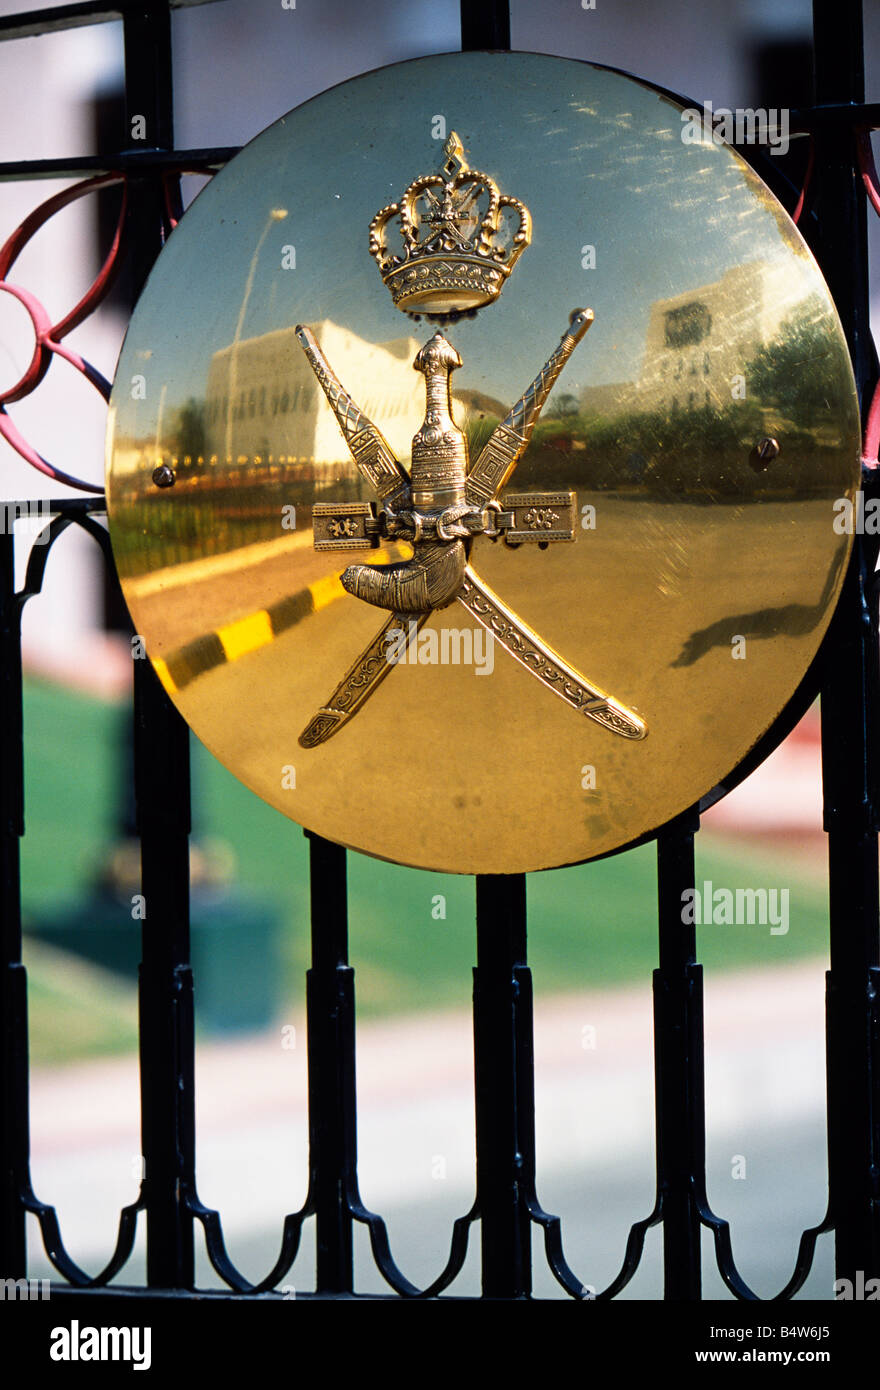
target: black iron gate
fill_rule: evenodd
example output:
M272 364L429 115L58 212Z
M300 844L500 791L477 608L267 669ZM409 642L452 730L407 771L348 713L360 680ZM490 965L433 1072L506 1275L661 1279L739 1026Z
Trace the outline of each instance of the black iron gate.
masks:
M24 807L20 622L24 602L39 591L55 539L71 524L92 534L111 567L101 497L53 502L46 542L32 547L23 589L14 590L14 534L0 536L0 836L2 840L2 1056L0 1276L16 1280L27 1275L26 1214L37 1216L49 1258L66 1285L107 1301L121 1292L114 1280L132 1251L138 1220L146 1221L148 1291L193 1296L195 1226L201 1225L212 1266L236 1295L278 1297L307 1217L316 1220L316 1296L353 1295L353 1225L366 1224L377 1264L396 1298L432 1298L450 1288L463 1263L474 1223L480 1227L483 1296L517 1300L531 1292L532 1226L540 1228L549 1267L572 1298L613 1299L635 1274L649 1227L662 1224L666 1299L701 1299L701 1228L712 1230L720 1274L736 1299L754 1300L734 1263L728 1223L713 1212L706 1196L702 989L694 929L681 926L682 892L694 886L694 839L705 802L663 828L657 837L659 957L654 979L657 1186L653 1209L629 1231L618 1276L596 1295L565 1261L559 1220L542 1209L536 1189L531 979L526 958L526 877L481 877L476 880L477 965L474 971L476 1197L454 1226L447 1266L427 1289L415 1289L394 1263L384 1221L363 1207L357 1185L354 976L347 957L346 852L311 836L312 961L307 988L310 1152L308 1196L301 1210L285 1218L279 1260L256 1286L243 1277L226 1254L219 1215L201 1205L195 1183L193 980L189 960L188 854L189 810L188 730L146 662L135 662L134 712L137 827L142 847L142 891L150 903L150 929L143 932L140 990L140 1055L143 1179L137 1201L121 1213L117 1246L102 1272L88 1276L66 1253L55 1212L31 1187L28 1154L28 1058L26 980L21 958L19 846ZM818 1235L834 1230L838 1278L880 1277L880 938L878 934L878 838L880 803L877 538L858 535L841 600L819 656L775 729L737 775L745 776L821 691L825 826L829 844L831 968L827 979L828 1208L820 1223L803 1234L791 1278L775 1299L794 1297L809 1273ZM873 400L878 364L868 329L867 200L873 186L868 132L880 126L880 107L865 105L860 0L814 0L816 105L791 114L792 129L809 132L814 145L813 172L801 225L821 263L845 327L866 422L865 497L878 496L876 446L880 397ZM218 168L233 151L173 149L169 0L87 1L0 20L0 40L120 17L124 26L126 112L146 115L152 147L111 157L2 164L0 178L68 177L125 183L124 238L137 294L179 211L179 173ZM510 47L507 4L462 0L462 45L469 49ZM0 272L6 273L18 245L7 244Z

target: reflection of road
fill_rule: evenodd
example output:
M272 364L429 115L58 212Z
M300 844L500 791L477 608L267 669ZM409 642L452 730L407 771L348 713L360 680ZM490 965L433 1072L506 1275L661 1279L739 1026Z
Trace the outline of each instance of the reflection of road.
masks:
M163 635L163 655L232 621L261 609L270 595L273 599L300 586L304 587L327 573L326 558L314 552L310 527L307 533L284 536L275 541L265 542L163 571L164 583L155 574L134 583L139 621L146 632L161 631ZM296 580L290 578L294 552L296 556ZM143 586L144 592L137 591L138 582Z
M139 599L138 620L147 632L162 631L164 642L151 646L151 655L160 662L160 675L171 693L208 671L266 646L305 617L346 595L338 579L343 567L329 574L322 556L313 552L311 533L243 547L226 555L207 557L133 581L131 597ZM411 548L393 542L369 552L373 564L387 564L407 557ZM291 578L292 560L297 551L297 588Z
M825 1201L822 965L818 961L710 978L706 989L709 1195L716 1210L732 1222L734 1250L744 1277L764 1295L783 1286L793 1267L800 1230L821 1217ZM653 1102L649 987L549 998L538 1006L536 1017L539 1192L545 1207L562 1215L566 1253L580 1277L600 1288L616 1274L630 1223L650 1211L653 1192ZM361 1189L365 1203L386 1216L395 1255L409 1277L426 1283L445 1263L451 1222L471 1204L473 1176L473 1117L470 1020L465 1013L363 1024L359 1037L358 1075ZM232 1256L252 1279L264 1274L276 1256L282 1215L303 1201L307 1151L305 1053L300 1019L295 1049L282 1047L282 1027L244 1042L214 1043L200 1048L198 1072L198 1181L203 1200L221 1209ZM118 1207L134 1195L133 1158L139 1148L135 1061L127 1059L83 1065L33 1079L34 1177L38 1194L59 1204L63 1232L73 1255L96 1267L112 1244ZM656 1298L660 1292L659 1243L655 1232L629 1297ZM826 1237L803 1297L826 1298L831 1290L830 1243ZM313 1228L310 1222L291 1283L307 1290L313 1283ZM366 1238L358 1237L359 1288L378 1291L384 1286L371 1267ZM472 1253L457 1292L476 1291L479 1232L474 1231ZM537 1294L553 1297L555 1286L545 1273L537 1235L534 1242ZM717 1277L706 1273L707 1297L727 1297ZM200 1256L199 1283L217 1283ZM48 1269L41 1256L30 1271L36 1278Z
M218 573L213 556L208 577L185 566L186 582L146 592L132 604L139 631L163 631L163 655L184 716L210 749L256 793L312 830L379 855L465 869L500 862L497 830L476 814L468 827L453 807L486 805L498 795L495 767L486 759L485 729L509 729L518 743L505 788L530 828L532 864L582 859L662 820L728 772L773 718L808 660L815 634L787 635L774 642L748 642L748 660L732 661L730 648L715 647L689 668L674 665L688 633L726 621L723 615L783 605L795 593L806 604L816 604L829 570L816 562L819 527L830 564L838 539L828 535L826 504L805 504L810 542L797 549L777 543L791 516L775 503L746 510L738 522L731 509L689 505L642 509L608 499L595 533L583 532L575 544L529 555L478 537L472 562L484 581L568 662L646 719L650 737L636 746L589 728L507 655L498 654L491 680L474 681L472 672L446 666L410 666L389 678L340 737L304 754L296 740L360 652L377 637L377 615L369 606L341 593L336 576L352 555L315 555L303 529L286 551L259 552L255 568ZM425 818L421 784L401 776L386 751L390 724L419 747L422 765L448 768L449 816ZM602 768L598 799L585 806L580 778L571 775L573 756ZM457 605L429 619L432 625L472 623ZM730 562L731 546L744 542L761 565ZM401 851L398 826L404 818L413 830L408 851ZM295 799L282 777L295 766ZM450 723L455 726L456 758L450 762ZM637 633L636 642L621 642L621 632ZM396 816L375 814L392 803ZM344 830L334 808L345 807ZM643 808L634 826L632 808Z
M719 646L729 651L733 633L758 640L773 638L781 634L789 637L800 636L811 633L823 617L829 605L847 553L841 549L835 557L818 600L813 604L796 603L729 615L707 627L694 632L689 636L673 666L690 666L712 648Z

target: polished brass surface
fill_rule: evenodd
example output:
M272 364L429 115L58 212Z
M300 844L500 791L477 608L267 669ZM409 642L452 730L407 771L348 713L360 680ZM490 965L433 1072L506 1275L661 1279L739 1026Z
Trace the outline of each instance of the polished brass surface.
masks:
M833 503L857 492L859 420L846 346L826 288L800 236L757 176L727 146L683 144L679 107L629 78L568 60L522 54L464 54L422 59L363 76L305 104L254 141L199 196L164 249L130 325L114 386L108 442L108 498L113 546L133 620L167 688L200 738L258 794L313 831L389 860L460 872L514 872L591 858L652 830L723 780L769 726L805 672L826 629L850 551ZM431 131L440 111L499 189L513 191L532 215L531 244L497 302L442 328L461 364L452 377L450 413L470 456L459 515L439 524L469 552L457 597L436 612L376 611L342 587L344 570L408 562L447 506L442 487L408 503L413 438L425 422L425 380L411 365L434 329L401 314L380 284L366 235L375 208L433 165ZM590 303L596 320L550 393L512 476L529 406L509 408L577 304ZM360 412L344 426L296 330L302 324ZM173 474L172 487L152 480L161 467ZM544 545L556 529L576 540Z

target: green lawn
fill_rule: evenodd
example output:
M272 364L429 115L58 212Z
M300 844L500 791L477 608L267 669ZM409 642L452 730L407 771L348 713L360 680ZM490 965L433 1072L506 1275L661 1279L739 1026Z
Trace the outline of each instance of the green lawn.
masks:
M137 1050L137 1003L135 990L117 976L89 965L73 955L54 951L37 941L28 941L26 948L31 1062L39 1064Z
M115 738L124 710L34 679L25 683L26 833L22 852L24 924L82 899L103 849L114 837L114 809L125 797ZM351 962L356 966L359 1009L364 1016L468 1004L474 955L473 880L405 869L351 854L349 861ZM591 865L532 875L529 880L530 954L537 990L543 993L647 978L656 963L655 848L647 846ZM193 739L196 833L220 838L232 846L238 859L238 887L262 901L273 900L282 921L286 995L295 1007L301 1003L308 946L307 844L301 831L239 784ZM781 860L741 853L704 835L698 860L698 882L710 878L717 887L760 886L790 889L790 931L772 936L766 926L707 926L699 932L702 960L712 968L783 961L824 951L827 892ZM133 1046L134 988L103 972L71 965L71 958L42 948L28 953L34 1055L48 1060ZM445 899L445 917L436 916L440 895Z

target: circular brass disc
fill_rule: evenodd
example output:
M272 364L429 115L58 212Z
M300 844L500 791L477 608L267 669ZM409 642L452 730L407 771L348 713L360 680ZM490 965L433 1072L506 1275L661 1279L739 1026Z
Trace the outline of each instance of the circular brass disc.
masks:
M591 859L657 827L719 783L770 726L806 671L830 620L851 545L834 504L858 487L859 425L852 375L840 324L814 260L775 198L729 146L684 139L681 108L632 79L570 60L525 54L455 54L411 61L362 76L304 104L259 136L200 194L162 253L131 321L114 386L108 442L108 493L113 546L134 624L172 697L203 743L255 792L305 827L364 852L415 866L466 873L531 870ZM500 598L570 665L645 721L648 737L630 741L583 717L495 643L493 665L400 664L337 735L309 750L297 738L389 615L342 591L337 575L351 562L404 558L410 551L315 552L311 504L371 498L293 332L298 322L310 326L338 377L408 467L412 437L425 415L425 381L410 364L436 328L395 308L366 246L371 217L442 160L442 135L455 128L470 162L530 209L534 233L497 301L443 330L464 361L452 378L454 414L470 438L470 461L555 348L574 308L590 306L596 319L561 375L508 491L575 491L578 522L574 543L510 545L479 536L469 561ZM429 618L427 628L479 629L456 602ZM763 436L779 440L781 454L769 462L753 452ZM163 463L176 471L174 487L157 487L151 475Z

